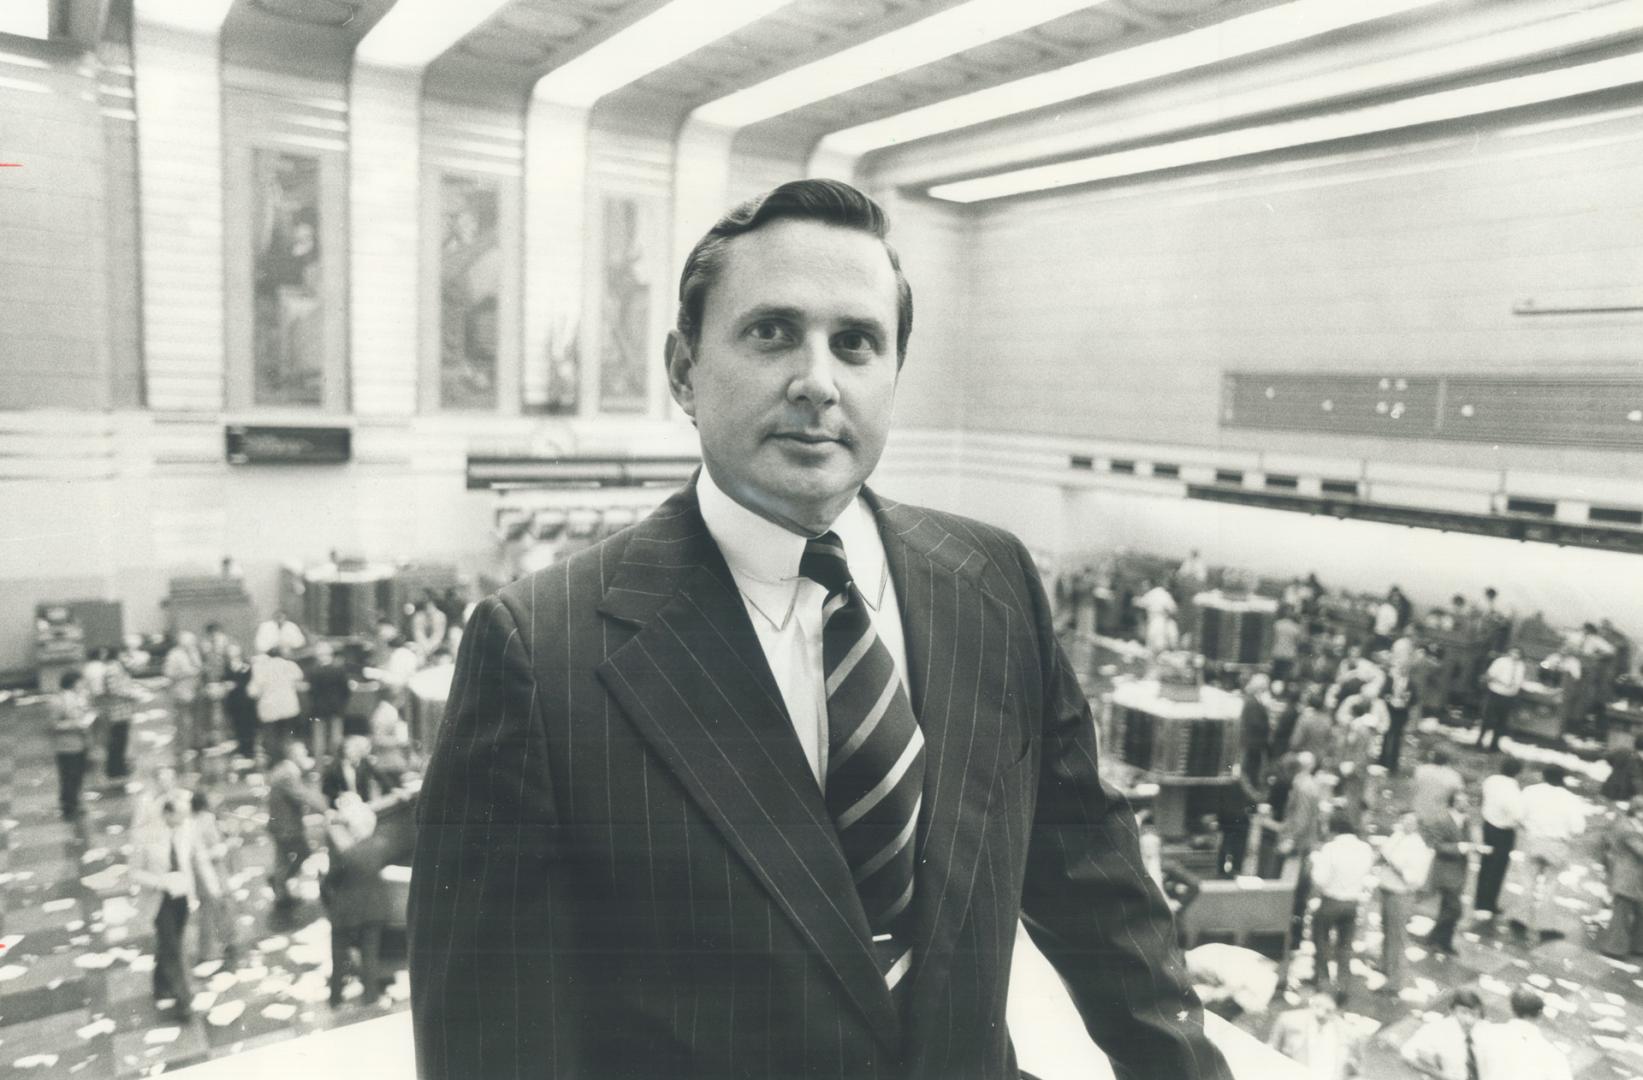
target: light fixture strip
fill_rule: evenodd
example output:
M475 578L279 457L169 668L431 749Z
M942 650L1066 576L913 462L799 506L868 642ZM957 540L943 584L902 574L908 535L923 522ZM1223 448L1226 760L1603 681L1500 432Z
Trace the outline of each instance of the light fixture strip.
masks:
M463 0L459 3L448 0L397 0L360 42L356 50L356 61L379 67L412 70L423 68L496 13L509 0Z
M1643 0L1625 0L1616 4L1433 49L1205 100L1167 110L1144 110L1115 121L1013 141L1007 149L1016 161L1089 156L1094 141L1110 146L1160 138L1199 127L1223 126L1241 119L1387 92L1397 87L1421 84L1532 57L1578 49L1630 32L1643 23ZM968 171L969 165L961 160L948 162L950 172Z
M694 118L726 127L742 127L1020 32L1062 16L1094 6L1089 0L971 0L962 4L786 72L702 106L693 113Z
M622 30L546 74L535 86L535 97L570 106L590 106L600 98L738 30L791 1L787 0L675 0Z
M1008 171L990 176L931 186L930 196L952 202L969 203L1301 146L1531 105L1638 82L1640 55L1631 54L1579 66L1549 71L1429 94L1326 116L1311 117L1042 166Z
M1445 0L1359 0L1350 4L1335 0L1297 0L1289 3L1086 60L1051 71L962 95L827 135L822 144L825 149L859 155L872 150L1010 116L1100 92L1233 59L1437 3Z

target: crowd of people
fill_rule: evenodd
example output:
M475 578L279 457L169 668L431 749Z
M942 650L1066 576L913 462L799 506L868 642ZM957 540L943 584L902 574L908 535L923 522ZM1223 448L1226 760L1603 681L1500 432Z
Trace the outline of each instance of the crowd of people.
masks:
M153 993L157 1006L181 1020L193 1015L192 962L214 958L227 970L239 963L241 936L230 855L242 838L225 838L217 813L228 784L266 782L267 831L272 851L267 877L274 919L290 918L303 899L298 880L320 868L319 895L332 928L331 1005L341 1005L349 971L358 976L363 1003L379 1001L387 983L379 963L383 930L394 917L393 899L382 868L409 861L409 830L377 828L389 813L403 820L419 786L420 755L405 718L410 678L429 665L453 663L460 627L429 597L402 620L380 618L371 643L315 640L281 610L256 627L250 654L217 623L198 634L185 630L153 650L134 638L121 650L99 650L80 669L66 672L49 703L62 817L73 821L82 814L82 789L99 764L104 782L126 786L137 798L131 829L130 881L153 899L155 942ZM132 754L131 728L137 712L158 697L167 706L174 728L146 756ZM324 862L309 861L319 844L326 850ZM190 920L198 927L190 949Z
M1220 875L1294 879L1290 947L1311 937L1310 1002L1278 1019L1270 1043L1322 1076L1351 1075L1357 1054L1339 1012L1359 990L1351 963L1372 904L1378 910L1381 935L1374 992L1396 997L1406 991L1411 926L1426 930L1417 940L1440 959L1456 955L1456 934L1471 911L1470 929L1528 945L1584 932L1558 903L1559 877L1571 864L1591 814L1589 804L1570 789L1570 771L1555 762L1530 770L1500 742L1529 673L1493 588L1475 606L1459 597L1429 618L1482 630L1489 649L1478 666L1476 703L1457 708L1439 651L1418 634L1415 608L1397 587L1389 592L1363 634L1344 633L1319 617L1323 585L1312 575L1286 588L1275 620L1271 664L1244 677L1239 782L1226 785L1218 818ZM1560 1060L1537 1027L1544 1002L1526 987L1512 998L1512 1020L1482 1024L1483 1004L1470 989L1453 993L1447 1018L1403 1048L1405 1060L1427 1075L1465 1080L1524 1075L1513 1062ZM1607 926L1591 944L1608 957L1643 956L1643 740L1635 747L1611 759L1619 817L1602 841L1612 907ZM1151 652L1178 647L1177 593L1199 590L1204 573L1195 552L1168 587L1151 584L1136 596L1136 636ZM1426 716L1471 732L1457 742L1439 739L1411 763L1414 727ZM1470 786L1455 761L1467 744L1490 752L1491 774ZM1180 870L1152 853L1173 908L1190 902L1198 887L1181 888ZM1533 1075L1568 1076L1567 1064L1551 1065ZM1416 901L1431 902L1430 914L1416 914Z

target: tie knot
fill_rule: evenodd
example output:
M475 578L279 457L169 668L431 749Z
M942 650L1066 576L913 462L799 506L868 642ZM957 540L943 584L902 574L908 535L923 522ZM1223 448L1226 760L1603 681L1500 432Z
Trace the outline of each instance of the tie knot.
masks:
M829 597L846 591L851 582L844 546L836 533L830 531L808 541L800 562L799 571L801 575L823 586Z

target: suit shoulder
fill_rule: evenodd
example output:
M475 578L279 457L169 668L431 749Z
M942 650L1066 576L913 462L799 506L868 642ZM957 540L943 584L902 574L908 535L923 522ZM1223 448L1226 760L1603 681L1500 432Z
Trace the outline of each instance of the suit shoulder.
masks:
M516 579L481 602L494 601L506 607L517 623L540 620L544 611L563 614L571 605L596 603L615 567L620 565L635 527L631 526L553 564Z
M1030 565L1031 557L1022 541L1014 534L1006 529L959 514L902 503L899 510L920 514L931 523L973 547L995 567L1012 568L1024 558Z

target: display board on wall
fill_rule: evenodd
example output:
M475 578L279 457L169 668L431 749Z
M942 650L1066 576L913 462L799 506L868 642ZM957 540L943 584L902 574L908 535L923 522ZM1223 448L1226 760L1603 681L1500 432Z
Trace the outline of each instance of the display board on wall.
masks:
M502 260L498 231L500 195L498 183L493 177L448 173L441 176L440 327L440 406L446 408L494 408L497 404L499 325L499 300Z
M1643 450L1643 378L1597 375L1570 375L1550 377L1471 375L1413 376L1241 371L1224 374L1221 409L1223 427L1414 439L1435 439Z
M323 404L325 356L323 251L320 240L319 158L278 149L256 148L252 156L254 180L252 205L254 245L253 402L258 405L318 406Z
M649 344L653 297L649 265L658 209L653 200L628 194L609 194L603 200L602 217L601 304L599 374L601 412L635 413L647 410L651 355Z

